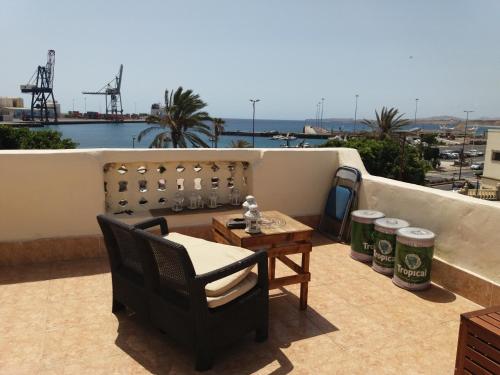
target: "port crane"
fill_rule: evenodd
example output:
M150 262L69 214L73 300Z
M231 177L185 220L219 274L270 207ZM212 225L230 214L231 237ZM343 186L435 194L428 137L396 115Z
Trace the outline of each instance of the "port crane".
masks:
M98 91L92 92L86 91L81 94L88 95L104 95L106 103L106 115L110 114L116 118L118 117L118 112L123 115L122 103L121 96L121 86L123 69L123 65L121 63L118 74L114 78ZM118 111L118 106L120 108Z
M31 103L31 120L34 120L34 110L36 109L40 110L40 118L41 122L49 122L49 109L46 101L50 98L52 99L52 105L54 112L54 122L57 122L57 115L56 102L54 98L53 89L54 76L55 54L55 50L49 50L47 56L47 62L45 66L38 66L35 72L28 82L29 83L20 86L21 92L33 95L32 96Z

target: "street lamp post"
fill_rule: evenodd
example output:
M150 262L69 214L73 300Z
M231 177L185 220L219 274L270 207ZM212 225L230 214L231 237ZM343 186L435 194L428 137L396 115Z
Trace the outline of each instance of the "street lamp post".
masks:
M253 109L252 126L252 147L255 148L255 104L261 100L259 99L250 99L250 101L252 104Z
M419 98L416 98L415 101L415 107L414 122L414 123L416 127L417 118L418 104Z
M354 133L356 132L357 116L358 103L358 99L359 95L357 93L355 96L355 104L354 121Z
M325 98L321 98L321 114L320 123L320 127L323 128L323 114L324 102Z
M468 121L469 117L469 113L475 112L471 110L466 110L464 111L466 114L466 120L464 132L464 137L462 145L462 149L460 157L460 161L459 174L458 180L460 180L461 179L462 167L464 160L464 155L465 143L467 131Z
M320 107L320 103L318 103L320 102L316 103L316 108L315 125L317 127L319 127L319 119Z

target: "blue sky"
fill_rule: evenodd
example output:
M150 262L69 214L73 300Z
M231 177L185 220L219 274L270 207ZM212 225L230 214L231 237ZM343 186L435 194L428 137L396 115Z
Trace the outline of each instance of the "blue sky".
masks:
M500 2L496 0L461 0L283 1L265 0L243 1L94 1L45 1L0 0L2 42L1 47L0 96L19 95L19 84L27 82L38 64L45 64L47 49L56 49L55 94L64 111L71 110L74 98L76 110L83 110L84 102L81 90L97 90L116 75L120 62L124 64L123 96L125 111L149 111L151 103L161 99L165 88L175 88L180 85L198 92L209 105L208 110L212 116L247 118L251 116L250 98L260 98L257 108L257 118L300 119L315 117L316 102L325 97L324 117L353 117L355 93L360 95L358 117L372 117L374 109L394 105L413 118L415 98L419 98L419 116L448 115L462 116L463 109L473 109L476 117L500 116ZM102 97L88 97L87 110L98 110Z

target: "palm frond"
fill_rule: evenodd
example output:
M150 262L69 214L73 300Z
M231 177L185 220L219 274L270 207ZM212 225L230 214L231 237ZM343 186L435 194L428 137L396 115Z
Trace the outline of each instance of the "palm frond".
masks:
M191 132L185 132L184 135L191 144L192 146L196 147L200 147L209 148L210 146L202 139L197 135Z
M170 137L168 132L163 132L158 134L157 134L151 143L149 147L152 148L165 148L170 142Z
M153 131L157 131L162 130L162 127L158 126L153 126L146 128L139 132L138 136L137 134L137 139L139 143L142 139L142 138L146 136Z

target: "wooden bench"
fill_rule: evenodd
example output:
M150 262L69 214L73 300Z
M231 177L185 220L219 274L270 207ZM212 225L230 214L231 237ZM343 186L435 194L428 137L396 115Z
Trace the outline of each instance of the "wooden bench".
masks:
M458 342L457 353L455 368L455 374L470 374L493 375L500 374L500 306L495 306L490 308L461 314L461 319Z

